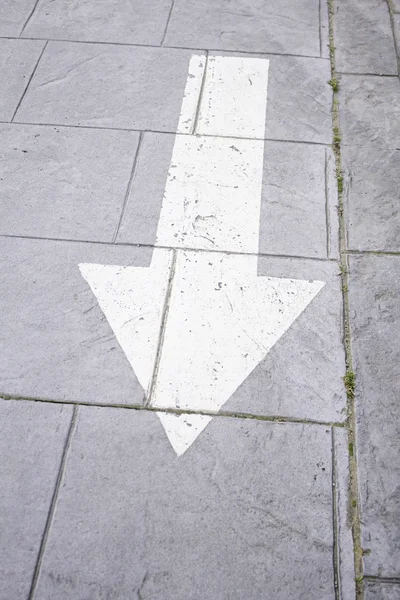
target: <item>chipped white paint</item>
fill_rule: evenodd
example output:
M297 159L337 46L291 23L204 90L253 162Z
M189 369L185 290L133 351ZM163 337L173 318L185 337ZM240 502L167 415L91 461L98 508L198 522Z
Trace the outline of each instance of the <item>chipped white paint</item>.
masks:
M156 247L150 268L80 265L82 274L88 282L137 376L153 407L216 413L235 391L323 287L323 282L285 279L257 276L257 259L264 145L263 141L267 95L268 61L263 59L218 57L209 59L206 69L203 96L196 128L196 109L202 83L205 57L195 55L190 62L188 79L175 143L157 233L157 244L176 248L176 262L172 276L168 310L163 313L171 268L171 252ZM158 416L176 453L182 455L212 419L212 415L167 413L159 411ZM245 253L228 254L223 251Z

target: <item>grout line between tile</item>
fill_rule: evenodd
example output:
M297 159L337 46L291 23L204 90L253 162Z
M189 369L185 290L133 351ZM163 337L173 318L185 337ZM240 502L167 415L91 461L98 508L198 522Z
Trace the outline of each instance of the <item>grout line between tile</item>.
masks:
M35 12L40 0L36 0L32 9L25 22L19 35L19 37L21 36L28 25Z
M131 410L153 412L160 412L179 415L188 414L227 418L231 418L263 421L268 422L301 424L344 428L347 423L338 421L325 421L294 417L289 417L278 415L266 415L224 410L214 411L184 409L147 406L143 404L122 404L78 401L65 399L62 400L40 397L19 396L6 394L0 392L0 400L7 401L23 401L78 406Z
M207 75L208 64L209 54L206 50L204 70L203 71L201 84L195 115L193 122L193 126L192 128L191 135L196 135L201 106ZM210 136L213 137L218 137L216 136Z
M28 596L28 600L33 600L34 598L44 554L47 541L50 531L54 516L56 505L64 474L70 446L74 431L75 431L77 418L79 409L77 405L75 405L73 411L69 429L67 435L62 455L59 469L53 494L41 542L33 576L30 591Z
M46 41L40 54L37 61L35 66L28 80L27 84L23 93L19 101L11 119L11 123L14 122L15 117L26 95L31 82L35 74L41 59L45 50L47 46L48 42Z
M164 43L167 33L168 29L175 3L175 0L172 0L166 23L166 24L163 35L160 45L161 47L165 44Z
M330 230L330 215L329 211L330 211L329 201L328 178L328 165L327 154L327 150L325 147L325 163L324 167L325 177L325 204L326 224L325 222L326 230L326 238L327 258L329 258L331 249Z
M119 219L114 232L112 240L112 243L115 244L118 236L125 212L133 182L136 172L140 151L144 134L140 132L136 150L134 156L133 163L126 191L120 215Z
M400 574L399 576L389 577L378 576L368 575L364 575L364 580L372 582L389 584L396 585L400 585Z

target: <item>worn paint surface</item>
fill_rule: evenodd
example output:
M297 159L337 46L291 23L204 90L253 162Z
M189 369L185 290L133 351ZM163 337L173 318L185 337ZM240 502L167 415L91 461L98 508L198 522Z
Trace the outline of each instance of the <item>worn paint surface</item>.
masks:
M157 233L157 245L175 249L175 260L171 251L155 247L151 267L147 268L106 266L86 264L80 267L148 397L148 402L154 407L211 412L218 411L323 287L323 282L257 276L257 260L264 146L264 134L269 60L263 59L227 57L210 58L207 65L204 56L194 56L191 61L178 129L169 171ZM182 455L210 421L212 415L159 413L160 420L176 453ZM196 108L202 91L200 110Z

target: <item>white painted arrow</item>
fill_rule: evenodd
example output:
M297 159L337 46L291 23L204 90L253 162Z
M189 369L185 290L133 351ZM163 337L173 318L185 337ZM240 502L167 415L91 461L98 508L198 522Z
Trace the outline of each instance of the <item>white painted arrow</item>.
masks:
M150 406L214 413L218 411L323 287L324 282L262 277L257 276L257 262L268 74L268 61L264 59L227 57L209 58L194 56L191 60L186 88L158 226L156 245L175 249L155 248L151 266L146 268L80 264L81 273L90 286L148 397ZM182 455L212 419L212 415L194 414L177 414L159 411L158 416L177 455ZM200 112L195 115L205 71Z

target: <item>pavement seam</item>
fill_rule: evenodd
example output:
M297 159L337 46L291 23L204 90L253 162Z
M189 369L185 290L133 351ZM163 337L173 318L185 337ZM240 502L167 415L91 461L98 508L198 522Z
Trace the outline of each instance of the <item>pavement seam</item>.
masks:
M79 408L78 406L74 406L70 424L66 438L55 485L46 522L33 575L30 591L28 596L28 600L33 600L34 598L44 554L55 512L58 497L66 467L67 460L72 439L75 430Z
M332 509L333 531L333 566L334 578L335 600L340 600L342 596L341 591L340 562L339 530L338 500L337 495L337 467L336 460L335 437L335 433L334 428L331 429L332 459Z
M28 25L35 12L40 0L36 0L32 9L25 22L19 35L20 36L21 36Z
M392 5L391 0L387 0L387 3L389 14L391 28L393 39L395 53L396 57L397 65L397 76L400 77L400 49L399 44L397 40L396 34L396 30L394 18L394 13Z
M362 255L383 256L381 257L390 256L399 257L400 255L400 251L390 251L368 250L357 250L349 249L345 252L350 255Z
M162 39L160 44L161 48L164 44L170 22L175 3L175 0L172 0L166 23Z
M345 428L345 422L304 419L295 417L288 417L277 415L263 415L243 412L222 410L218 411L212 411L185 409L159 407L142 404L111 404L107 403L78 401L65 399L61 400L57 399L34 397L12 395L0 393L0 400L7 401L35 402L62 405L66 405L102 408L122 409L129 410L149 412L159 412L180 415L189 414L216 417L231 418L279 423L287 423L307 425L314 425L326 427L332 427Z
M150 407L156 384L165 337L166 327L168 319L173 283L175 275L177 256L177 250L174 249L173 252L167 288L165 296L162 314L159 338L158 340L153 375L151 379L147 398L145 398L144 407L149 408Z
M228 50L221 48L208 48L208 49L197 47L196 48L183 46L163 46L151 44L144 44L117 42L111 42L84 40L77 40L57 38L31 37L0 36L0 39L9 39L13 40L18 39L22 39L34 41L43 41L82 44L92 44L114 46L147 48L160 49L158 50L167 49L190 51L197 54L200 52L205 53L206 51L227 54L242 54L254 56L261 56L266 57L271 56L307 59L313 59L327 61L327 58L316 55L295 54L274 52L239 50Z
M121 210L120 216L112 238L112 243L115 244L118 236L119 232L123 219L133 183L134 178L136 173L139 156L143 138L144 134L140 132L136 150L134 156L133 163L123 203Z
M239 256L256 256L261 258L280 259L292 259L317 262L322 263L338 263L337 258L315 257L296 255L261 253L253 253L242 251L235 251L215 249L209 249L205 250L200 248L180 247L173 247L155 244L150 244L122 242L113 243L109 241L90 240L63 238L54 238L37 236L5 234L0 234L0 238L11 239L17 239L66 243L104 245L113 246L117 248L121 247L138 248L162 249L171 251L178 250L185 252L191 252L195 253L200 252Z
M189 135L196 135L196 133L201 106L203 98L204 91L207 73L209 54L206 50L205 56L205 60L204 71L203 69L201 84L197 104L196 109L195 116L193 120L193 124L189 133ZM209 137L220 137L218 136L206 136Z
M364 579L371 582L383 583L395 585L400 585L400 576L388 577L378 576L366 575L365 574Z
M31 82L32 81L45 50L47 47L48 42L46 41L40 54L33 70L29 78L28 79L26 86L22 95L17 105L10 122L12 123L13 122L18 111L26 95Z
M339 83L338 89L333 89L332 118L332 124L333 138L339 138L334 140L333 148L336 164L336 173L338 185L339 225L339 250L341 274L343 310L343 339L345 355L346 371L344 379L347 395L347 419L348 439L350 512L353 541L355 579L356 585L356 600L363 600L363 563L361 541L360 511L358 478L355 400L354 395L355 377L353 371L353 364L351 343L348 264L345 210L343 183L343 174L341 158L341 140L339 110ZM334 0L328 0L329 14L329 30L331 73L332 80L337 80L337 75L335 59L334 30Z

